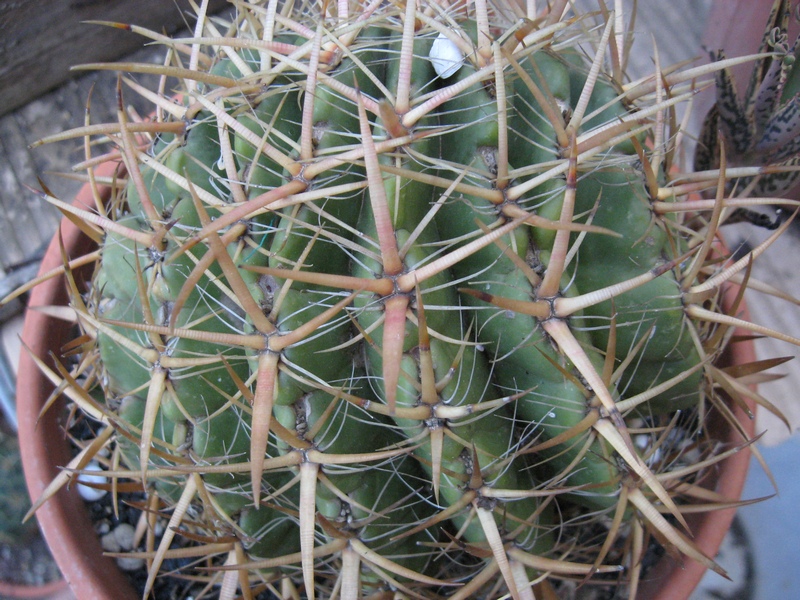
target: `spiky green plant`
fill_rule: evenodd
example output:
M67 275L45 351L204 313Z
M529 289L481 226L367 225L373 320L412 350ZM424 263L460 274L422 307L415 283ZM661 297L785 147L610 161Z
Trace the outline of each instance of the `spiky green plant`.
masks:
M757 174L744 177L738 184L749 194L761 196L775 196L787 193L800 179L800 70L794 66L800 50L797 40L790 41L787 34L792 13L791 1L774 0L758 51L760 56L754 63L748 85L742 97L730 69L720 69L716 75L716 101L704 119L701 134L701 142L695 155L694 168L699 171L719 166L720 157L719 140L724 140L730 167L765 167ZM725 59L724 51L712 51L712 59L720 61Z
M130 78L120 80L155 103L153 120L137 122L120 108L117 123L90 125L58 137L105 136L116 149L80 164L91 175L100 161L120 161L111 202L88 209L48 197L100 243L96 258L98 267L88 292L70 280L82 354L77 366L51 374L87 414L109 424L42 497L41 503L104 446L111 444L108 477L139 481L150 494L150 509L171 509L161 541L148 535L149 591L166 558L186 555L169 547L177 534L191 539L212 568L193 574L219 583L224 599L267 587L289 597L552 597L569 581L626 586L633 598L650 536L717 571L723 571L693 544L683 514L730 504L702 484L725 455L702 416L712 409L734 420L722 391L739 401L754 394L736 378L770 366L761 362L731 373L714 365L738 326L796 341L738 319L739 294L722 308L723 289L730 282L746 283L749 263L787 227L785 223L747 258L729 262L716 237L727 207L751 203L725 198L726 165L695 178L676 173L680 129L673 112L716 67L657 73L630 83L622 77L629 37L609 12L575 15L562 0L543 13L491 0L288 2L236 3L230 22L199 14L193 38L173 39L125 25L170 49L165 65L127 63L86 67L162 75L160 92L147 91ZM716 201L686 202L687 192L717 188Z

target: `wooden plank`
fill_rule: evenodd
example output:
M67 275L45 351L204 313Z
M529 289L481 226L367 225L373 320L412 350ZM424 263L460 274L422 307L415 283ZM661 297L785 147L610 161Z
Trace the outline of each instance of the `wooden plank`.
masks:
M70 172L70 166L83 158L81 140L50 144L31 149L27 146L37 140L59 132L83 125L87 98L92 95L91 114L93 123L116 121L116 72L105 71L85 74L7 114L0 118L0 241L0 273L30 259L44 243L52 237L61 214L33 189L38 188L38 177L59 198L69 202L80 187L81 182L64 178L60 174ZM126 87L123 98L125 105L130 106L140 114L148 115L152 106ZM126 58L140 63L163 60L163 47L149 47ZM137 76L136 80L152 89L157 78L151 76ZM115 30L120 35L126 35L123 31Z
M100 2L89 0L64 1L37 0L22 2L0 1L0 115L21 106L66 80L70 75L69 68L74 65L89 62L114 60L142 46L142 38L136 34L122 32L116 29L83 23L88 20L103 20L137 24L158 31L173 31L188 24L184 19L190 4L189 0L138 0L134 2ZM211 11L217 10L226 3L222 0L210 0Z
M58 216L39 195L32 193L25 185L35 186L37 181L34 164L27 150L27 134L21 126L22 122L17 119L0 119L0 156L4 162L2 187L3 201L0 205L0 237L2 241L2 267L23 263L32 252L36 252L48 240L50 232L54 231L58 221Z

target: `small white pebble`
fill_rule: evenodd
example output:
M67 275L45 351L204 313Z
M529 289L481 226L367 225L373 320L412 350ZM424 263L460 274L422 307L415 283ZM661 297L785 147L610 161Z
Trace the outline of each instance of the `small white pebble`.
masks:
M651 454L646 463L649 467L650 466L658 464L661 460L662 456L662 452L660 447L654 450Z
M117 539L113 532L111 532L101 537L101 546L105 552L120 552L121 548Z
M136 571L146 566L144 559L133 557L121 557L116 559L116 562L120 570L127 571Z
M122 550L132 550L135 537L135 528L131 525L127 523L123 523L114 528L114 535Z
M102 475L84 474L79 475L77 488L80 495L84 500L89 502L96 501L103 497L107 492L104 490L96 489L83 484L82 482L101 484L107 483L107 478ZM98 463L91 462L85 467L85 471L102 472L102 469Z
M433 43L430 50L429 57L438 76L443 79L447 79L457 73L464 61L464 55L458 47L444 34L440 33Z

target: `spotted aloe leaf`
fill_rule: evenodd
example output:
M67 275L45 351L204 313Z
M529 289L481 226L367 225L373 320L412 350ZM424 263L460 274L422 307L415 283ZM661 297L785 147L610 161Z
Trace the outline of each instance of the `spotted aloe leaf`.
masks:
M765 30L758 52L759 57L754 59L748 87L744 97L740 97L731 71L727 67L716 72L716 102L705 117L700 135L700 143L695 155L695 170L719 168L720 142L725 143L728 163L732 167L745 165L772 167L757 177L752 193L762 196L779 196L789 191L800 179L800 143L797 138L800 131L800 99L797 88L800 75L795 65L799 50L797 39L791 44L787 34L792 4L787 0L775 0ZM721 50L711 54L712 61L722 61L727 57ZM739 183L747 186L754 178L746 176Z

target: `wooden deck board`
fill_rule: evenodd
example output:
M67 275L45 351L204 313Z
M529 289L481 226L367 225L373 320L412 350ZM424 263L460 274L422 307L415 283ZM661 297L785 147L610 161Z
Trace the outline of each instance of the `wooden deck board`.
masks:
M0 269L5 270L28 259L45 242L51 238L59 219L59 212L29 188L38 188L37 178L41 178L57 197L69 199L75 194L81 183L59 177L57 173L69 173L71 165L83 158L81 141L50 144L32 149L27 146L37 140L65 130L83 125L87 98L92 95L92 122L106 122L116 120L116 74L109 72L97 72L72 80L55 90L0 118L0 229ZM151 61L162 55L160 51L149 48L134 54L133 59L140 61ZM125 96L126 102L147 113L150 108L130 91Z
M70 76L69 69L72 65L89 62L114 60L125 54L129 54L142 45L138 35L102 26L84 24L92 20L133 23L159 31L171 32L185 25L185 13L191 6L189 0L138 0L134 2L120 2L30 0L23 2L0 2L0 115L23 105L63 82ZM209 13L218 10L224 4L223 0L210 0Z

